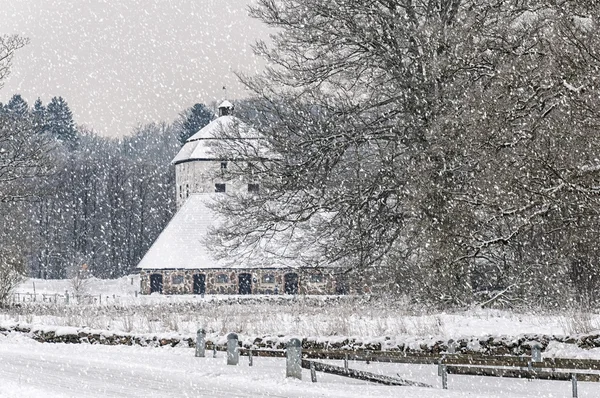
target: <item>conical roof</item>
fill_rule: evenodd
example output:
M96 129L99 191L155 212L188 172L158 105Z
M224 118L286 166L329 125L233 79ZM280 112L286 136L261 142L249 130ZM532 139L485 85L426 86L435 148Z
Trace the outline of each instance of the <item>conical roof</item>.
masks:
M219 160L222 156L218 155L215 150L219 140L226 139L249 140L255 140L259 139L258 133L253 129L234 116L227 115L217 118L201 129L195 134L189 138L171 163L176 164L193 160Z

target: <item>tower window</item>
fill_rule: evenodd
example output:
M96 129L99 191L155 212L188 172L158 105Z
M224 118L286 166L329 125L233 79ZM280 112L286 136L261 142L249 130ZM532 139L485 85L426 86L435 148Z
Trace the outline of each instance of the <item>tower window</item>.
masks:
M223 183L216 183L215 186L215 192L221 193L226 192L226 185Z
M248 184L248 192L253 193L258 193L259 191L259 184L255 183L252 183Z
M227 169L227 162L221 162L221 170L223 171Z
M186 184L186 198L190 197L189 196L189 184Z

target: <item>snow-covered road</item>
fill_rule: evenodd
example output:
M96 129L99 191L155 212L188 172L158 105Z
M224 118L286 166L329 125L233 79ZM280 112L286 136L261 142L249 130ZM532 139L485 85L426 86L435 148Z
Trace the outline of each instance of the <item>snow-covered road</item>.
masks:
M570 383L515 380L450 376L450 390L439 390L439 381L432 366L406 366L356 363L352 366L392 375L399 371L407 378L433 384L437 388L391 387L375 385L335 376L319 374L319 383L311 383L309 372L304 372L302 381L284 378L285 360L273 358L255 358L253 367L248 366L247 358L241 358L239 366L227 366L222 352L218 358L195 358L193 350L181 348L152 348L117 346L50 344L37 343L23 336L0 336L0 397L234 397L390 397L457 398L462 397L511 398L536 396L540 398L570 397ZM590 383L581 383L580 398L600 396L600 386Z

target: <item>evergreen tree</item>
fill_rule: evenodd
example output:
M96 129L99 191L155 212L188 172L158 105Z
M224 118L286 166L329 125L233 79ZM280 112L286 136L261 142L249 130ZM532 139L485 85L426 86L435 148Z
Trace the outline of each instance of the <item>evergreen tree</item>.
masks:
M20 94L14 94L9 101L6 106L6 110L20 117L25 117L29 111L29 107L27 103Z
M209 123L213 119L214 115L204 104L198 103L182 113L179 120L175 122L176 127L178 130L178 138L182 146L192 135L193 135Z
M61 142L75 144L78 138L76 129L74 123L72 113L67 103L61 96L57 97L53 97L48 105L46 109L46 116L47 130Z
M31 111L33 121L36 127L39 127L38 131L45 132L47 128L46 123L46 109L43 104L39 97L35 102L32 110Z

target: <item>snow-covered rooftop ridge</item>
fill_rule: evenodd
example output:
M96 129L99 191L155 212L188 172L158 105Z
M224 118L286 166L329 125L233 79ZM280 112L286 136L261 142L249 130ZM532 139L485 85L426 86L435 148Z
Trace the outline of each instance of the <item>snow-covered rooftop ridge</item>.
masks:
M217 107L220 108L228 108L232 109L234 107L232 103L227 100L225 100Z
M237 118L227 115L216 118L189 138L186 142L187 143L194 141L205 139L213 139L217 137L235 126L235 124L240 124L241 122Z

